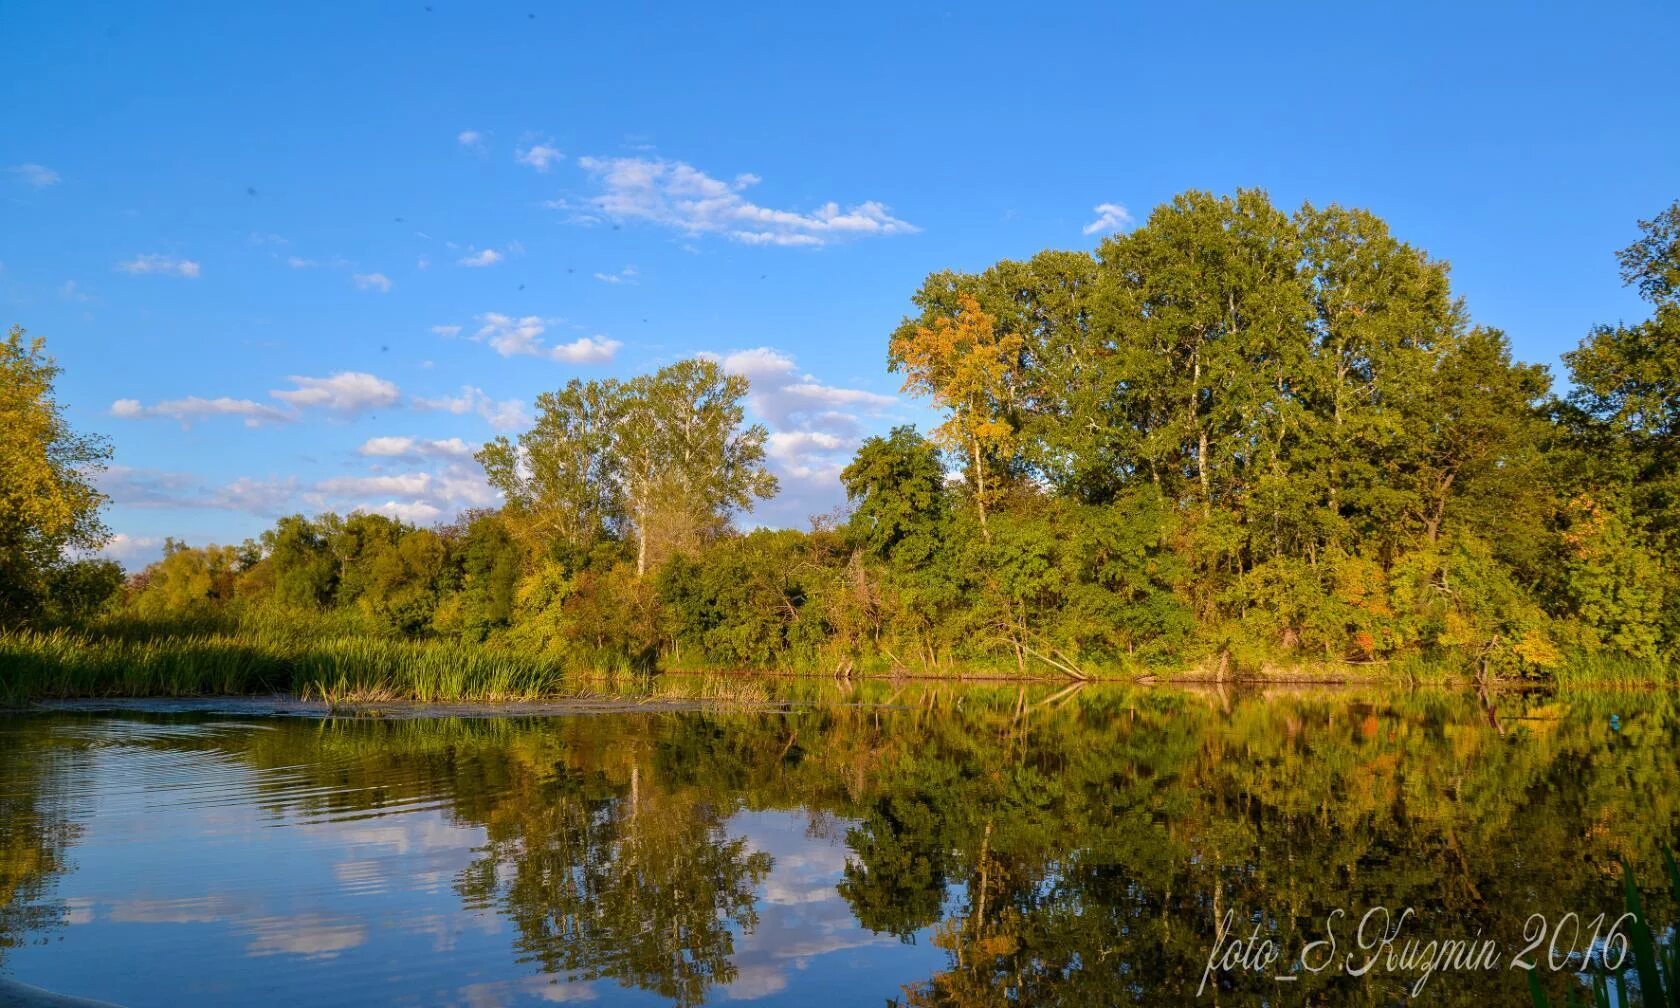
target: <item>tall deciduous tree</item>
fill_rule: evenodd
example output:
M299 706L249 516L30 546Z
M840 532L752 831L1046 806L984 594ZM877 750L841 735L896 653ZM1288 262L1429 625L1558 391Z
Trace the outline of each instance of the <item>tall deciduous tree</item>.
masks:
M938 441L962 455L983 535L987 535L987 507L999 490L999 475L1010 467L1015 439L1014 417L1019 356L1025 341L1018 333L1000 331L994 318L983 310L974 294L961 293L954 316L937 316L928 324L894 334L889 350L891 367L905 372L904 391L926 395L949 413L948 419L933 432Z
M696 358L671 364L652 375L639 376L626 385L623 410L614 440L624 498L637 538L637 574L644 575L652 552L661 553L706 539L726 524L733 514L775 494L778 481L763 467L767 432L761 424L742 429L744 414L742 403L750 388L745 376L728 374L714 361Z
M1679 200L1653 219L1640 222L1641 238L1618 254L1622 278L1654 306L1651 317L1633 325L1600 326L1575 350L1565 355L1575 387L1569 402L1586 421L1580 437L1587 452L1600 457L1606 448L1622 458L1618 473L1624 485L1619 494L1605 495L1598 503L1607 504L1611 495L1626 499L1631 524L1637 528L1636 547L1642 539L1667 569L1666 632L1671 642L1680 638L1680 592L1674 586L1680 575L1680 437L1680 204Z
M563 542L585 555L598 543L619 533L625 520L622 486L622 459L614 447L627 404L628 388L613 379L583 382L573 378L562 390L540 394L536 402L538 417L534 426L514 441L503 436L485 445L477 456L491 484L503 493L512 528L529 540L544 543Z
M585 555L596 543L628 533L635 535L638 576L669 550L702 541L725 525L733 514L776 492L776 479L763 467L767 431L758 424L743 429L743 401L750 387L745 377L725 373L715 361L691 358L628 381L572 381L563 390L539 396L537 424L514 442L504 437L489 443L477 454L490 482L505 494L510 515L544 546L563 544Z
M46 353L41 338L26 339L24 329L14 326L0 346L0 625L27 619L39 610L49 575L64 563L66 549L99 547L109 534L98 513L105 498L92 484L91 476L107 462L111 452L104 440L72 431L54 396L54 383L60 369Z

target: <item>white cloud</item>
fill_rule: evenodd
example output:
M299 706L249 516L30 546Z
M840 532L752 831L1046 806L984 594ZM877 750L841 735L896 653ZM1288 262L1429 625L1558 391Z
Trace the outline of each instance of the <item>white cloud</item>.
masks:
M458 325L437 325L431 327L430 331L437 335L447 338L457 336L461 331L462 327Z
M717 234L742 243L785 246L818 246L843 238L914 233L920 229L892 215L883 204L869 200L844 210L832 200L807 213L763 207L748 200L740 193L761 180L755 175L743 174L728 182L713 178L684 162L650 158L584 158L578 163L595 178L603 191L590 202L605 216L619 220L643 220L690 234Z
M467 267L487 267L502 261L503 255L495 250L487 248L473 253L458 260L458 264Z
M440 467L433 470L392 473L372 473L332 477L318 481L312 488L314 498L339 510L378 512L418 524L434 522L438 517L467 509L492 507L501 500L476 464L453 451L454 447L467 448L458 439L451 442L419 443L433 445L448 444L452 450L444 452ZM407 441L412 439L396 438L390 441ZM411 455L426 454L423 449Z
M1124 205L1113 203L1102 203L1092 208L1098 217L1082 229L1082 234L1091 235L1102 233L1112 233L1122 230L1133 222L1131 214Z
M523 401L517 398L498 401L492 399L480 389L472 386L463 386L461 395L453 397L426 398L416 397L411 403L418 409L446 412L457 415L477 412L496 432L506 432L520 429L529 425L530 421Z
M569 343L556 345L548 351L548 355L554 360L578 364L596 364L610 362L622 344L618 341L596 337L583 337Z
M400 393L394 383L367 373L357 372L340 372L326 378L291 376L287 379L297 385L295 389L270 391L270 395L296 408L321 407L338 413L351 413L365 409L382 408L397 403Z
M487 399L479 403L477 410L494 431L501 432L513 431L530 425L530 419L521 400L517 399L510 399L492 402Z
M541 338L548 323L536 316L515 317L492 312L478 315L481 326L473 338L487 342L502 356L539 356L562 362L576 364L599 364L611 361L623 343L599 336L580 338L569 343L547 346Z
M718 357L711 355L726 371L747 377L752 384L748 399L758 413L778 428L790 427L804 429L843 427L848 417L837 408L876 415L898 404L895 397L865 390L825 385L811 375L799 373L793 358L773 348L761 347L731 353Z
M201 274L201 267L197 261L161 254L141 254L132 260L116 265L118 270L132 274L145 274L158 273L189 278L198 278Z
M163 543L159 537L133 536L119 532L114 535L97 552L98 556L126 565L139 565L143 562L149 562L160 554Z
M146 405L134 398L119 399L110 406L110 414L120 419L167 418L177 420L185 426L211 417L232 416L243 418L247 426L255 427L267 422L286 422L298 419L297 410L320 407L340 414L392 405L400 399L396 384L366 373L341 372L326 378L290 376L296 388L270 391L270 396L291 407L291 411L270 404L229 397L208 398L191 396Z
M782 490L778 497L753 509L753 518L764 523L791 526L802 525L810 516L831 511L845 501L838 477L859 444L863 427L859 417L882 417L900 402L895 397L860 389L829 385L799 370L793 357L772 347L758 347L720 355L702 354L718 361L725 371L747 377L751 383L747 402L752 414L771 429L766 448L770 470L781 480Z
M43 165L32 163L24 163L12 167L11 171L21 179L24 183L37 188L45 188L57 184L61 179L59 173Z
M369 439L358 449L361 455L370 457L413 458L423 457L470 458L474 449L460 438L429 440L403 436L383 436Z
M318 263L314 260L297 256L290 256L287 260L288 265L294 269L305 269L317 267Z
M810 451L831 452L844 450L852 444L851 440L832 433L817 431L779 431L770 435L765 448L770 457L784 460L795 459Z
M356 274L352 276L353 281L358 288L364 290L376 290L382 293L388 293L393 287L392 281L382 273L375 272L367 274Z
M483 144L483 134L476 130L462 130L457 136L457 141L461 146L471 148L480 148Z
M444 512L436 506L423 501L412 501L402 502L392 500L371 509L403 522L415 525L427 524L436 520Z
M59 293L62 299L84 303L95 301L93 296L79 289L75 280L67 280L59 287Z
M602 282L610 284L634 283L638 273L634 266L627 266L616 273L604 273L598 272L594 274L594 278Z
M540 172L546 172L554 164L564 159L564 154L549 142L543 142L520 148L516 152L515 160L519 163L529 166Z
M247 426L257 426L264 422L283 422L294 418L282 410L273 406L248 400L225 397L207 399L196 396L189 396L179 399L169 400L146 406L136 399L120 399L113 403L110 410L112 416L123 419L137 419L149 417L163 417L177 420L185 426L199 420L217 416L242 416Z
M318 481L313 488L318 492L333 496L356 496L393 494L412 495L424 494L431 486L431 474L423 472L401 474L333 477Z

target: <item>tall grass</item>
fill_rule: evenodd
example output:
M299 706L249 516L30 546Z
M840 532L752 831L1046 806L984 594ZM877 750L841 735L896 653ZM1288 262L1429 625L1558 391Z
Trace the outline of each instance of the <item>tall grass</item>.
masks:
M1573 985L1566 990L1567 1008L1661 1008L1680 1008L1680 942L1675 939L1675 924L1659 929L1652 926L1628 862L1624 858L1622 865L1624 904L1631 918L1626 931L1626 952L1633 961L1631 971L1625 961L1618 969L1591 971L1588 993ZM1671 850L1664 845L1663 859L1674 902L1680 908L1680 869ZM1551 1008L1536 969L1527 970L1528 986L1534 1008ZM1668 936L1666 947L1658 941L1659 932Z
M362 637L313 637L306 633L245 634L195 634L165 637L84 635L61 630L46 633L26 631L0 635L0 700L13 703L39 698L234 695L290 693L332 701L383 700L500 702L567 694L562 665L555 660L460 643L412 642Z
M1642 660L1601 652L1576 655L1553 671L1552 678L1556 685L1567 688L1634 688L1673 687L1680 684L1680 664L1670 662Z

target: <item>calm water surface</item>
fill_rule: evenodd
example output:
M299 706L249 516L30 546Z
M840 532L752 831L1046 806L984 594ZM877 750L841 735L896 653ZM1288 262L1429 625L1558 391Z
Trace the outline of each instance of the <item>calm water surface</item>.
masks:
M1245 695L1115 690L871 690L775 712L408 720L73 712L0 715L0 976L128 1006L353 1004L494 1006L550 1003L811 1005L1398 1004L1415 976L1230 972L1196 997L1220 915L1232 910L1295 955L1335 910L1415 907L1420 937L1493 936L1515 951L1529 914L1618 912L1615 855L1626 854L1657 894L1659 846L1680 828L1680 718L1670 697L1481 698L1458 693ZM1522 977L1501 971L1435 976L1415 1004L1523 1004Z

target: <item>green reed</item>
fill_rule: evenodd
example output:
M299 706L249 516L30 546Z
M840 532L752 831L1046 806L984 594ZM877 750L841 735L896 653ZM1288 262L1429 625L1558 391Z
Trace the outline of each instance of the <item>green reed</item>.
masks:
M1566 1008L1636 1008L1680 1008L1680 941L1674 940L1674 926L1668 927L1669 941L1666 947L1660 944L1647 914L1630 866L1624 858L1622 865L1624 905L1631 918L1626 934L1637 986L1628 984L1626 964L1611 973L1596 972L1591 976L1590 1001L1578 986L1569 988L1566 994ZM1662 853L1675 905L1680 908L1680 869L1671 850L1665 846ZM1549 1008L1550 1003L1535 969L1529 969L1526 976L1531 997L1536 1008Z
M306 633L145 635L108 636L25 631L0 635L0 700L14 703L40 698L294 694L333 701L402 700L425 702L524 700L570 693L560 661L455 642L415 642L365 637L315 637Z

